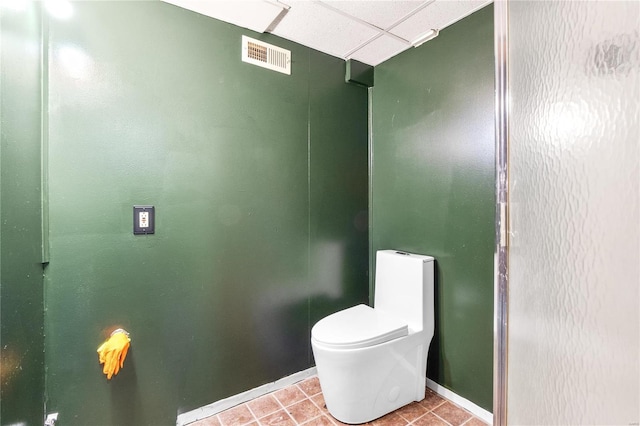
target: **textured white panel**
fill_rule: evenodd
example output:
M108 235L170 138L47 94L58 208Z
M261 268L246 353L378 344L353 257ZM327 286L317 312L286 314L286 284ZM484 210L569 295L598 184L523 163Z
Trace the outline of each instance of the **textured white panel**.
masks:
M305 45L334 56L343 57L345 54L377 34L378 31L358 22L343 16L316 3L307 1L293 2L289 12L272 33L282 37Z
M344 1L324 0L331 6L372 24L380 28L385 29L416 9L425 2L424 0L402 1L388 1L384 0L374 1L362 1L358 0L350 1Z
M586 424L627 425L640 423L640 265L640 2L618 2L518 2L510 2L509 14L510 118L510 169L511 241L509 275L508 419L510 424Z
M416 39L430 29L442 29L488 4L492 1L484 0L458 0L454 1L442 0L437 0L419 11L414 15L391 30L390 32L407 40L412 41Z
M244 0L240 1L220 0L209 1L203 0L164 0L164 1L199 13L208 16L245 28L260 32L264 32L282 11L284 7L261 0Z
M352 54L351 58L364 63L375 66L393 56L409 48L413 48L412 46L401 42L394 38L389 36L381 36Z

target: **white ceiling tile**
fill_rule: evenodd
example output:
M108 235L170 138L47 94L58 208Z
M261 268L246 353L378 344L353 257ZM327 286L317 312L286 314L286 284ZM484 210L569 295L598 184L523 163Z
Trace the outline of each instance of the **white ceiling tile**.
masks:
M382 0L370 1L362 0L345 1L343 0L324 0L323 3L370 23L384 30L413 11L426 1L424 0L396 1Z
M391 30L390 32L403 38L408 40L413 41L431 29L436 29L440 30L450 25L491 2L486 0L458 0L454 1L446 0L437 0Z
M403 43L392 37L385 35L378 38L352 54L351 58L364 63L374 66L407 49L413 47L404 43Z
M304 1L288 2L291 6L288 12L271 33L289 40L294 41L331 55L343 58L349 52L366 41L377 35L378 31L356 21L352 20L314 2Z
M209 16L241 27L250 29L257 32L264 32L269 26L283 10L283 6L261 0L245 0L241 1L219 0L212 1L200 0L164 0L165 2Z
M412 42L433 28L440 30L492 2L491 0L313 0L163 0L169 3L233 24L259 32L265 32L274 24L273 34L328 54L344 59L348 57L372 65L376 65L411 47L401 39ZM382 28L398 38L382 34L375 28ZM399 20L403 21L393 28L388 29ZM289 6L287 13L281 14Z

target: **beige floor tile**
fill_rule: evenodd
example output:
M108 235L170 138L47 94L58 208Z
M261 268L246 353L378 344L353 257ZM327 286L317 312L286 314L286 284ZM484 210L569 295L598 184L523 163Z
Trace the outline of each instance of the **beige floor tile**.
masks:
M316 375L315 377L310 378L298 383L299 388L308 396L310 397L321 393L321 389L319 381Z
M254 415L258 419L267 415L275 412L282 408L279 402L275 399L273 395L269 394L248 402L247 404L249 408Z
M405 419L395 412L393 412L371 422L373 426L404 426L408 424L408 423Z
M413 402L409 404L402 407L395 412L398 414L409 422L411 422L415 420L423 415L429 411L423 406L416 402Z
M428 413L413 422L411 426L450 426L445 421L435 415L431 413Z
M447 401L443 404L435 408L432 412L443 419L449 423L453 426L459 426L461 425L472 417L471 413L457 406L452 403Z
M288 387L263 396L205 419L200 420L189 426L341 426L346 425L332 417L326 406L317 376ZM414 402L369 423L364 426L489 426L467 411L440 396L430 389L426 389L425 398L419 402Z
M245 404L243 404L222 412L218 414L219 419L222 426L239 426L247 424L255 419Z
M305 423L303 423L303 426L334 426L334 424L331 419L329 419L326 415L322 415L322 416L317 417Z
M276 412L262 418L258 420L260 425L261 426L296 426L295 422L288 414L285 410L280 410Z
M425 398L418 403L428 410L432 410L437 407L443 404L446 400L430 389L426 389Z
M214 415L190 424L189 426L221 426L221 425L216 415Z
M287 407L287 410L293 419L299 424L306 422L312 419L321 415L322 411L309 399L306 399Z
M473 417L467 421L462 425L464 426L487 426L489 425L477 417Z
M275 392L274 395L283 406L286 407L302 400L306 398L306 396L297 386L293 385Z

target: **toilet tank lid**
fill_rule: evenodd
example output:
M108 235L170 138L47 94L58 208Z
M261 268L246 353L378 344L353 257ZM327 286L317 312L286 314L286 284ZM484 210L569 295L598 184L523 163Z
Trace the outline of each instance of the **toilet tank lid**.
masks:
M423 262L429 262L434 261L434 258L431 256L424 255L406 252L405 251L386 249L388 250L379 250L376 252L387 255L404 257L408 258L421 260Z
M324 318L314 325L311 332L313 340L321 344L337 349L353 349L377 345L407 335L408 329L407 323L400 319L362 304L335 313Z

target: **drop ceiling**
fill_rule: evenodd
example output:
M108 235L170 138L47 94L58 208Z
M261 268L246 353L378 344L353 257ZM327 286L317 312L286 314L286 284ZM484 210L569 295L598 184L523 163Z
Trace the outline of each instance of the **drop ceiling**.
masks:
M301 0L163 0L169 3L226 22L261 33L267 32L342 59L352 59L374 66L418 44L423 40L492 2L492 0L328 0L323 1Z

